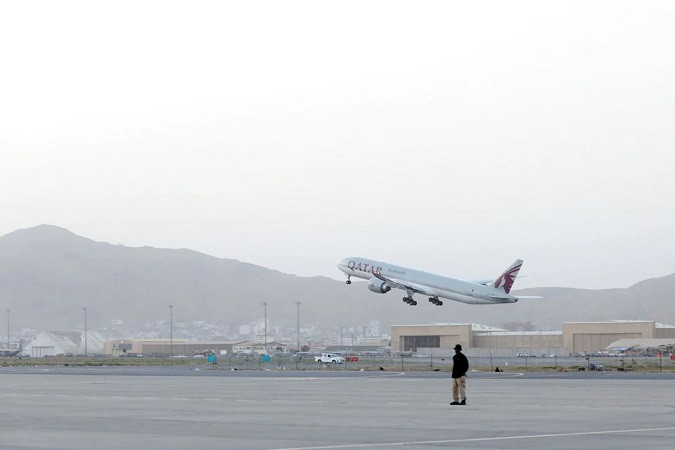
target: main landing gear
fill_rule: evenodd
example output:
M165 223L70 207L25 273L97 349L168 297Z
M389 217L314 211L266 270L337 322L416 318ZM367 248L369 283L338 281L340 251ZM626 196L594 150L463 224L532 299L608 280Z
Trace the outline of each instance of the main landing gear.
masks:
M443 301L439 300L438 297L430 297L429 300L429 302L437 306L441 306L443 305Z
M350 275L347 275L347 277L346 284L348 285L352 283L350 279Z
M411 297L413 296L408 296L403 298L402 300L406 303L412 306L416 306L417 305L417 301L416 301Z

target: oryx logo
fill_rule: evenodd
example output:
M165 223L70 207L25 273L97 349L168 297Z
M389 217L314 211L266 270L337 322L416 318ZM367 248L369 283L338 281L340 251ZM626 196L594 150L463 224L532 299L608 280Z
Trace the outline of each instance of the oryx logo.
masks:
M496 288L503 288L506 293L509 293L514 282L516 275L520 269L522 264L516 266L503 273L492 285Z

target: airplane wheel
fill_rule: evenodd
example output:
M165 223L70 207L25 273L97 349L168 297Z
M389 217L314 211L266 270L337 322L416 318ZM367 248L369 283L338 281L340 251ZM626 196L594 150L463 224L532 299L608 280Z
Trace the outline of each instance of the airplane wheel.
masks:
M414 300L410 303L414 306L418 305L417 304L417 301Z
M352 282L349 280L347 280L346 283L348 285L350 285Z
M437 304L438 306L442 306L443 305L443 301L441 301L439 300Z

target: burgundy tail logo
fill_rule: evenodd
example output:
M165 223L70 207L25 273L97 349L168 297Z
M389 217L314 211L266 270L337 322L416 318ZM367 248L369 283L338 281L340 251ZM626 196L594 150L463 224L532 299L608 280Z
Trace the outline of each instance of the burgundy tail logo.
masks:
M503 287L503 288L506 293L510 293L511 288L514 282L516 274L517 274L521 267L521 265L517 265L517 266L507 271L500 276L494 283L494 287L497 288Z

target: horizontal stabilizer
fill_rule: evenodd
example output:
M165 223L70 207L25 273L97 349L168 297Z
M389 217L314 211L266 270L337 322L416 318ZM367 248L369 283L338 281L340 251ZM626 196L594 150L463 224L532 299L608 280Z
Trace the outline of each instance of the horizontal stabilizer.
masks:
M487 286L489 284L493 282L493 279L483 279L479 280L472 280L471 282L473 283ZM529 278L529 275L519 275L515 277L513 278Z

